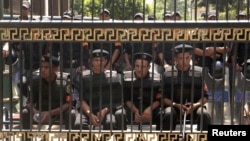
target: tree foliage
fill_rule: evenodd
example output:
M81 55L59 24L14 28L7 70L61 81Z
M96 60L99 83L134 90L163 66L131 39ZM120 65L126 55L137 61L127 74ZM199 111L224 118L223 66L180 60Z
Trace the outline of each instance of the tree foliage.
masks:
M226 11L238 9L241 10L244 8L243 0L197 0L198 2L198 6L200 7L204 6L205 7L213 7L213 10L216 10L222 12L226 12Z
M142 12L146 15L150 14L154 14L159 21L163 18L163 14L166 10L173 11L179 11L183 17L187 19L191 19L190 16L192 16L192 5L199 8L204 7L209 10L208 11L212 10L216 10L220 13L228 12L228 18L235 16L230 14L233 13L238 10L242 10L247 7L244 5L243 0L150 0L94 0L72 0L73 6L70 6L76 11L82 15L90 17L98 17L101 9L107 8L111 13L111 18L118 20L131 20L134 14L138 12ZM147 5L146 1L150 1L151 3ZM230 11L235 11L231 13Z
M144 0L74 0L74 4L73 6L74 10L81 14L82 12L84 16L93 17L98 17L99 15L100 10L105 8L109 10L113 19L121 20L122 19L128 19L126 20L132 19L134 14L138 12L143 12L141 13L147 14L148 13L150 8L149 7L145 2Z
M216 10L219 14L219 19L222 20L230 20L230 19L234 20L236 16L236 15L239 11L243 11L247 8L247 4L244 3L244 0L197 0L198 5L198 7L205 7L209 10L207 11Z

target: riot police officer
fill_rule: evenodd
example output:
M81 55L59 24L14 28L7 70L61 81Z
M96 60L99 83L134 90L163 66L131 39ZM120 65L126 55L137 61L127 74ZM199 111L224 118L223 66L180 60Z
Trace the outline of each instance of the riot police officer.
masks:
M151 122L156 125L156 129L159 130L161 129L161 124L164 131L167 120L164 115L160 115L165 113L161 111L160 104L161 98L160 87L161 87L159 74L150 72L150 62L152 61L152 57L150 54L143 52L139 52L135 54L134 55L134 67L133 71L125 71L124 74L124 83L123 81L124 89L124 99L128 121L131 123L140 125L148 123L147 124ZM161 118L164 118L162 119L163 123L161 123Z
M166 67L164 74L165 78L164 79L164 91L163 89L164 101L165 106L170 106L166 108L172 110L165 110L170 112L166 115L173 120L172 128L175 129L177 122L178 117L186 114L188 118L194 121L197 120L198 130L207 130L208 126L211 122L211 118L204 105L208 98L207 91L207 87L202 77L202 69L199 67L190 65L190 61L192 60L192 53L193 49L192 46L185 44L181 44L174 47L175 54L175 59L176 65ZM169 129L172 126L168 125ZM203 119L202 121L201 123L201 119Z
M99 129L101 128L104 130L121 130L125 128L122 118L125 119L125 111L123 108L121 91L121 84L118 75L116 71L105 70L105 67L109 60L109 52L105 50L101 49L94 49L91 54L92 58L91 61L91 65L92 65L90 70L84 70L82 73L82 79L79 80L79 91L81 95L80 97L81 103L81 109L83 114L78 114L76 120L75 124L76 128L89 129L89 123L94 126L94 128L98 127Z
M72 128L74 121L74 116L70 117L69 115L71 110L70 107L72 100L71 96L72 92L72 88L66 80L60 80L60 77L57 76L57 72L59 64L59 62L56 57L52 56L45 56L45 55L41 57L40 76L33 79L29 82L29 88L30 92L29 93L27 105L25 107L22 111L23 117L23 121L22 123L23 129L29 129L32 127L29 123L36 123L47 124L52 125L54 121L59 120L61 113L63 116L63 121L66 129ZM30 122L31 118L33 120Z

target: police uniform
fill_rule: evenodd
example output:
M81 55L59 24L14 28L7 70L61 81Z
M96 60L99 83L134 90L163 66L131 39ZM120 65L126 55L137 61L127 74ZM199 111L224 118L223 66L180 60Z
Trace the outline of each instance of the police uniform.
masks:
M22 4L22 8L25 8L29 10L31 9L31 5L29 1L23 1ZM25 17L23 17L20 16L14 20L31 20L31 19L29 16ZM32 20L36 20L34 18Z
M144 78L138 78L135 73L134 71L125 71L124 74L123 86L124 94L124 103L126 103L129 101L133 103L139 111L141 115L145 109L149 107L150 107L153 102L158 101L160 102L161 98L160 90L161 86L160 79L160 75L149 72L148 73ZM163 123L162 124L164 129L166 122L165 116L161 114L160 106L152 111L152 124L157 124L156 129L158 130L160 129L161 121L161 116L163 119ZM138 59L146 60L150 63L152 59L151 55L147 53L143 53L139 52L134 55L134 61ZM126 109L127 117L129 122L132 123L134 119L134 114L132 110L125 104L126 105ZM132 119L131 118L131 114L133 114Z
M178 70L176 65L172 66L169 66L165 68L164 77L164 82L163 80L164 86L163 93L164 97L169 99L173 102L178 103L183 105L188 102L196 103L197 102L203 97L204 97L208 98L207 91L203 89L203 81L204 81L202 77L202 68L197 66L190 66L189 70L185 71ZM195 120L199 120L197 121L198 127L198 131L201 126L200 125L201 116L203 116L203 130L207 130L207 126L209 125L211 121L209 113L207 112L205 107L203 106L192 112ZM175 129L177 122L178 117L180 117L180 112L178 108L175 108L169 107L167 108L172 108L172 110L164 110L169 112L167 113L169 120L173 115L173 125L172 129ZM179 45L177 45L174 49L174 50L176 54L185 52L189 52L192 50L192 46L183 44ZM170 123L167 124L168 128L170 129ZM187 118L190 118L191 115L188 115ZM200 109L203 108L203 111ZM200 112L202 111L203 113Z
M61 107L63 104L72 102L71 101L72 88L70 84L69 86L68 80L62 79L63 80L59 79L62 78L60 76L56 76L54 80L51 82L47 82L44 78L38 77L34 78L30 83L30 92L28 98L28 103L32 103L35 109L36 109L42 112L43 111L49 111L56 108ZM72 116L71 119L72 121L69 120L69 110L66 111L63 111L63 118L66 130L67 129L69 129L69 124L73 124L70 126L73 127L74 119ZM57 67L59 66L59 62L56 57L52 56L53 57L43 56L42 55L41 61L44 62L51 62L51 66ZM26 111L30 109L24 109L23 112L23 119L27 122L23 122L23 128L25 129L29 129L30 125L28 121L30 121L30 116L29 112ZM53 122L53 120L58 120L59 115L58 115L51 117ZM54 123L49 123L52 124Z
M83 100L87 103L90 108L91 113L95 114L105 108L109 108L109 113L108 113L103 121L102 125L104 130L110 130L111 128L111 123L113 128L113 129L118 130L124 129L126 128L121 126L126 125L122 123L122 118L125 118L125 110L122 110L123 104L121 92L121 84L116 71L114 71L106 70L101 73L94 73L93 71L89 70L84 70L82 73L82 85L78 88L82 88L82 96L81 100ZM100 49L95 49L97 50L93 50L92 54L93 58L98 57L106 57L107 60L109 56L109 55L108 51ZM88 123L89 118L84 114L83 116L82 114L82 121L83 127L81 128L88 129L88 127L89 121ZM75 125L81 127L78 117ZM81 92L81 89L78 91ZM113 119L110 118L112 117Z
M112 104L113 109L117 109L115 108L121 106L121 94L120 96L121 85L117 77L119 77L116 75L118 75L116 71L111 71L107 70L100 74L98 74L94 73L89 70L85 70L84 72L83 70L83 87L84 91L83 98L85 100L89 103L92 103L92 110L95 111L99 111L100 108L110 107L110 102L113 103ZM98 103L101 99L102 103L101 105ZM92 95L88 94L92 91L93 92ZM101 95L101 93L103 93L106 95ZM112 99L112 101L111 102L110 99L111 97ZM113 98L111 96L110 94L112 94ZM116 94L113 94L111 93L116 93ZM110 75L111 73L112 75L112 76ZM111 90L110 88L111 85ZM119 91L119 94L117 94L118 93Z

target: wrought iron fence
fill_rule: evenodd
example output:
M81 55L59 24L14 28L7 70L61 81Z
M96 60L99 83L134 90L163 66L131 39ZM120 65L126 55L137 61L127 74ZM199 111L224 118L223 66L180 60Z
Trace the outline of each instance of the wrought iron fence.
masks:
M12 140L18 139L23 140L37 138L47 140L65 139L70 140L101 140L180 140L207 140L207 130L204 123L206 110L211 118L210 124L233 125L239 125L249 124L249 67L249 8L249 1L228 1L223 3L211 1L187 0L170 2L166 1L144 1L140 4L135 1L130 2L120 1L81 1L32 1L28 2L11 0L0 3L1 8L0 33L0 40L2 58L1 62L0 89L2 93L0 104L3 108L0 122L1 128L0 138ZM168 107L176 108L176 103L185 104L186 95L190 95L188 102L197 103L196 94L202 99L207 97L206 109L202 109L201 121L197 123L195 112L186 118L186 114L175 116L172 111L168 118L164 118ZM190 53L192 56L190 70L187 76L177 68L175 47L181 44L181 48L190 45L193 49ZM143 72L139 69L145 67L143 62L137 63L136 59L148 59L135 54L143 52L151 57L150 67L145 79L141 79L138 75ZM110 120L105 124L97 124L95 120L103 120L101 114L112 113L105 118ZM94 66L103 66L103 71L98 75ZM176 93L182 99L178 102L174 101ZM132 113L141 114L142 119L134 117ZM46 62L48 68L53 67L46 76ZM167 105L165 98L170 98L171 104ZM18 15L28 14L25 20ZM150 118L145 114L149 111L153 113ZM207 92L200 88L207 86ZM43 55L54 56L56 60L52 58ZM191 109L196 109L195 105L191 105ZM178 82L177 75L182 76ZM55 81L49 81L53 76ZM50 111L45 114L41 111ZM101 64L96 65L95 60ZM150 110L145 112L147 106ZM26 11L31 9L30 14ZM28 106L29 102L34 104ZM41 122L46 120L46 124Z

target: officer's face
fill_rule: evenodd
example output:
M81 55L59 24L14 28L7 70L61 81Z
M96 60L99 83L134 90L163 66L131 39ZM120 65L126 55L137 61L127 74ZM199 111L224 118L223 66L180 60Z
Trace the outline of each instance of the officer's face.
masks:
M107 59L104 57L94 57L92 61L92 64L93 70L96 74L97 73L103 72L104 68L107 63Z
M207 19L209 20L216 20L216 16L212 16Z
M29 9L23 6L22 7L22 16L25 17L23 16L28 16L29 10Z
M247 16L241 15L239 17L238 15L238 20L247 20Z
M173 16L172 19L175 20L181 20L181 17L177 15L175 16Z
M110 15L108 13L104 12L103 13L99 15L99 19L102 20L110 20Z
M55 74L53 73L57 71L57 67L52 67L51 73L50 70L51 68L49 62L42 62L40 68L42 78L49 80L50 80L50 79L52 76L52 74Z
M65 17L63 17L63 20L71 20L71 18Z
M150 68L150 64L147 62L149 61L138 59L135 61L135 68L134 68L136 76L139 78L142 78L146 76L147 75Z
M188 52L184 52L186 53L181 53L177 54L176 58L175 56L175 62L176 60L178 70L186 71L188 70L190 65L190 61L192 60L192 55Z
M164 19L165 21L172 20L172 17L170 16L164 16Z
M143 20L143 18L139 16L137 16L133 19L139 21Z

